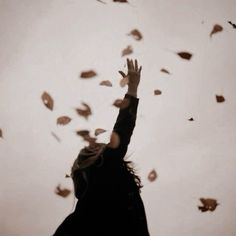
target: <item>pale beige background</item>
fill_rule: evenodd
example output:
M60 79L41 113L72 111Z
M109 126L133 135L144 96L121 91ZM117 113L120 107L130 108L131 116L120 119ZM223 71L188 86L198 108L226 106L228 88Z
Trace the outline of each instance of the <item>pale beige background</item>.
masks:
M128 152L142 178L144 186L142 196L145 204L150 232L151 236L236 236L236 191L234 182L236 178L235 166L236 162L236 91L236 30L226 22L230 20L236 23L236 0L130 0L130 4L114 3L110 0L103 0L108 4L103 4L95 0L0 0L0 127L5 138L0 140L0 236L51 235L66 216L73 211L74 203L73 194L64 199L53 193L57 184L72 189L72 180L64 178L79 150L85 143L75 135L75 130L102 128L109 130L99 137L99 141L107 141L117 115L117 109L110 104L117 98L122 98L127 89L119 86L120 77L117 71L124 68L125 57L121 58L121 50L131 44L135 50L131 58L137 58L143 66L142 77L139 92L140 103L136 128ZM197 208L200 196L216 198L220 203L215 212L201 213ZM87 121L77 115L74 108L80 106L83 101L91 106L94 115ZM53 112L46 109L41 100L41 94L45 91L49 92L56 102ZM98 77L85 81L79 78L80 71L93 68L98 72ZM56 118L62 115L69 115L73 120L66 127L56 126ZM132 28L137 28L143 33L144 39L139 42L126 35ZM174 53L181 50L191 51L194 55L191 61L183 61ZM215 22L224 26L224 31L209 37L210 32ZM158 173L158 179L151 184L147 179L147 175L154 167ZM110 80L114 84L112 88L99 86L101 80ZM221 104L216 103L215 94L224 95L226 102ZM171 76L160 72L162 66L171 71ZM164 93L160 96L153 96L154 89L159 89ZM61 139L60 144L50 133L55 132ZM192 117L196 120L193 123L187 120Z

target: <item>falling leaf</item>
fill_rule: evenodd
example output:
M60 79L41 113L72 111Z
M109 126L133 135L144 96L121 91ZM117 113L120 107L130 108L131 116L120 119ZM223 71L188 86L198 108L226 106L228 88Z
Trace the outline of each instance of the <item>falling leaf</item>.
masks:
M215 24L213 27L213 28L210 34L210 36L211 38L213 34L223 31L223 27L221 25Z
M2 130L0 128L0 138L3 138Z
M219 204L218 202L217 204L217 200L209 198L200 198L200 200L203 205L204 206L198 206L198 209L202 211L203 212L210 211L214 211Z
M44 92L41 97L42 100L44 104L48 109L53 110L54 102L51 96L46 92Z
M163 67L160 71L164 73L170 74L170 72L164 68Z
M113 2L119 2L124 3L128 3L128 1L126 0L113 0Z
M152 182L155 180L156 180L157 176L157 174L155 170L153 169L148 175L148 179L151 183Z
M67 174L66 173L65 178L71 178L71 176Z
M112 83L108 80L103 80L105 81L101 81L99 84L102 86L105 86L112 87Z
M61 139L53 132L51 132L52 136L59 142L61 142Z
M142 39L143 37L139 30L135 29L131 31L128 35L129 35L133 36L134 39L138 41Z
M125 56L133 53L133 50L131 46L129 45L124 49L122 51L122 56Z
M187 52L178 52L177 55L179 55L182 59L189 60L191 59L192 55L191 53Z
M101 3L105 4L107 3L100 0L96 0L99 2L101 2Z
M71 193L71 190L64 188L63 190L60 186L59 184L56 188L55 193L60 196L65 198L66 197Z
M158 89L154 90L154 95L161 95L163 93L159 90Z
M120 143L120 139L118 134L114 131L111 133L110 140L110 141L108 145L108 146L112 148L117 148L118 147Z
M120 85L121 87L125 87L129 82L129 78L130 77L127 76L123 77L120 81Z
M235 24L230 21L227 22L231 25L232 25L233 28L236 29L236 24Z
M76 132L77 134L77 135L81 136L84 140L85 141L89 142L90 145L91 143L91 145L95 143L96 142L96 138L90 136L90 132L87 130L80 130Z
M221 103L225 101L225 98L221 95L216 95L216 101L219 103Z
M116 99L113 104L114 106L118 108L123 109L127 107L128 107L130 102L129 103L129 99L123 98L125 99Z
M86 109L77 108L76 110L79 115L84 117L85 119L89 119L88 118L92 113L91 108L86 103L82 103L82 104L85 108Z
M96 76L98 74L96 72L92 70L87 70L89 71L85 71L81 72L80 77L84 79L92 78Z
M71 118L67 116L60 116L62 117L58 117L57 120L57 124L61 125L65 125L69 123L71 120Z
M94 134L96 135L94 136L97 136L102 133L106 132L106 130L101 128L98 128L96 129Z
M194 120L193 118L191 118L187 120L191 121L195 121Z

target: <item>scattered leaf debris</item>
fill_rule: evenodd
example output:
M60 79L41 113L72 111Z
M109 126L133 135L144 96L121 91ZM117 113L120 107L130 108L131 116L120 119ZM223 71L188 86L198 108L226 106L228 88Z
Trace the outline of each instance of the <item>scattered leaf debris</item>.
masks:
M236 28L236 24L235 24L230 21L227 22L230 24L235 30Z
M198 206L198 209L203 212L210 211L214 211L219 204L216 199L206 198L200 198L200 200L203 205L204 206Z
M163 68L160 70L160 71L167 74L171 74L170 73L167 69Z
M116 99L113 103L114 106L118 108L123 109L129 106L129 99L123 98L125 99Z
M106 130L101 128L97 128L94 133L96 137L97 135L98 137L98 135L103 133L107 131Z
M59 142L61 142L61 139L53 132L51 132L51 135Z
M44 92L41 97L42 100L44 104L49 110L53 110L54 102L52 98L49 94L50 93Z
M216 99L217 103L221 103L225 101L225 100L224 96L220 95L216 95Z
M80 77L83 79L87 79L95 77L97 74L94 70L87 70L89 71L85 71L81 72Z
M154 95L161 95L162 93L162 91L157 89L155 90L154 91Z
M88 130L80 130L75 132L77 133L76 134L82 137L84 141L90 142L88 143L91 145L92 145L96 142L96 138L90 136L90 131Z
M78 114L79 115L85 118L85 119L89 119L88 118L92 113L91 109L89 105L83 102L82 101L82 105L84 106L84 109L78 108L76 110Z
M60 196L65 198L66 197L71 193L71 190L70 190L66 188L63 188L63 190L59 184L56 188L55 193Z
M104 80L100 82L99 85L103 86L112 87L112 83L108 80Z
M188 52L184 51L185 52L177 52L177 55L181 57L182 59L189 60L192 58L192 54Z
M122 51L122 57L128 55L132 54L133 53L133 49L131 45L129 45L124 49Z
M143 37L140 31L136 29L134 29L127 35L133 36L134 39L138 41L140 41Z
M70 123L71 119L70 117L66 116L61 116L57 118L57 124L61 125L65 125L69 123Z
M112 148L117 148L119 146L120 142L120 138L118 134L114 131L112 133L111 132L110 141L108 145L108 146Z
M153 169L148 175L148 180L151 182L155 181L157 177L157 174L155 170Z
M223 27L221 25L217 24L216 23L213 27L213 28L210 34L210 36L211 38L213 34L223 31Z

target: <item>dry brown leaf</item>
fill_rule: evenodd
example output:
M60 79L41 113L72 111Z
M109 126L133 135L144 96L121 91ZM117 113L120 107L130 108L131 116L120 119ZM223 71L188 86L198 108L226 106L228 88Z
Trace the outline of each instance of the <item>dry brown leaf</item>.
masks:
M42 100L44 104L48 109L53 110L54 102L51 96L46 92L44 92L41 97Z
M162 94L161 90L156 89L155 91L154 89L154 95L161 95Z
M92 78L96 76L98 74L93 70L87 70L89 71L85 71L81 72L80 77L84 79Z
M114 131L112 133L111 132L110 141L108 145L108 146L112 148L117 148L119 146L120 142L120 138L118 134Z
M225 98L221 95L216 95L216 99L217 103L221 103L225 101Z
M164 68L163 67L160 71L164 73L170 74L170 72Z
M143 37L139 30L135 29L133 29L128 35L134 36L133 37L134 39L138 41L142 39Z
M128 3L128 1L126 0L113 0L113 2L119 2L124 3Z
M61 125L65 125L69 123L71 120L71 118L67 116L60 116L62 117L58 117L57 120L57 124Z
M120 81L120 85L122 88L126 86L129 82L129 78L130 77L127 76L123 77Z
M56 188L55 193L60 196L65 198L66 197L71 193L71 190L64 188L63 190L60 186L59 184Z
M96 138L90 136L90 131L86 130L80 130L75 133L80 136L84 139L84 141L90 142L89 143L90 145L94 144L96 142Z
M105 81L101 81L99 84L102 86L105 86L112 87L112 83L108 80L103 80Z
M223 27L221 25L217 24L216 23L213 27L213 28L210 34L210 36L211 38L213 34L223 31Z
M157 176L157 174L155 170L153 169L148 175L148 179L151 183L152 182L155 180L156 180Z
M53 132L51 132L52 136L59 142L61 142L61 139Z
M132 46L128 45L125 49L122 50L122 56L125 56L133 53L133 49Z
M198 206L198 209L202 211L203 212L210 211L214 211L219 204L216 199L206 198L200 198L201 203L202 201L203 206Z
M96 136L97 136L102 133L106 132L106 130L101 128L97 128L94 133L95 135Z
M82 116L86 119L88 119L88 118L92 113L91 109L88 104L87 104L83 102L82 104L85 108L84 109L78 108L76 110L78 114L78 115Z
M230 24L235 30L236 28L236 24L235 24L230 21L227 22Z
M129 103L129 99L123 98L125 99L116 99L113 104L114 106L118 108L123 109L128 107L130 102Z
M1 128L0 131L0 138L3 138L3 134Z
M189 60L191 59L192 55L191 53L187 52L178 52L177 55L179 55L182 59Z

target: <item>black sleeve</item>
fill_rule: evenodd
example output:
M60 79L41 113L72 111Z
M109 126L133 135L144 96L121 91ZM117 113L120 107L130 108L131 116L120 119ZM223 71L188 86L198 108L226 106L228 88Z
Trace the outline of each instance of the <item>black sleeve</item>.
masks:
M122 109L120 108L116 122L113 128L113 131L119 136L120 142L119 146L117 148L113 148L112 150L112 154L119 157L120 158L124 158L125 154L126 154L135 125L136 121L137 111L139 100L139 99L135 97L128 94L125 94L124 100L125 99L129 100L128 101L128 105L127 107Z

